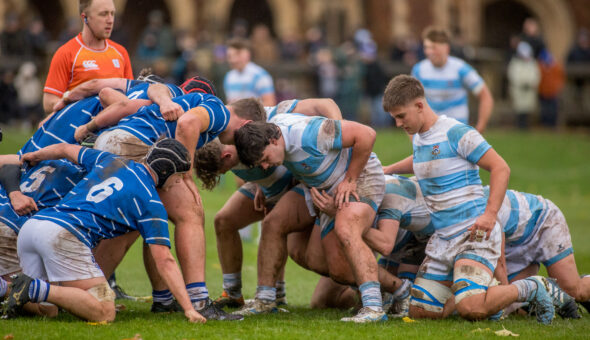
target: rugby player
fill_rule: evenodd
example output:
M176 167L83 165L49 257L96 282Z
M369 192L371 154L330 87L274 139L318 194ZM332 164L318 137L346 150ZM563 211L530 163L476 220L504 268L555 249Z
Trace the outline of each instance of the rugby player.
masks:
M84 168L89 173L54 208L42 210L24 224L19 234L18 251L23 271L11 284L11 291L4 309L5 316L15 316L26 303L50 302L85 320L98 321L113 321L115 317L114 294L110 288L103 273L94 260L91 249L102 239L112 238L133 231L138 231L149 246L159 271L191 322L205 322L205 318L195 311L185 288L180 271L170 251L167 215L156 191L156 187L166 190L172 182L181 180L179 176L191 168L189 152L177 140L163 139L154 144L142 162L138 163L120 158L108 153L69 144L56 144L22 156L23 161L33 165L44 160L66 158Z

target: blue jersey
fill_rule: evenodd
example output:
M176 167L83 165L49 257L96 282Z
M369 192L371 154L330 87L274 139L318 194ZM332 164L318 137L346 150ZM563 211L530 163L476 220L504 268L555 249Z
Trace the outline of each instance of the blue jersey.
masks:
M525 243L540 227L544 223L549 207L546 199L541 196L507 189L505 197L497 215L497 220L502 227L505 234L506 241L506 245L515 246ZM489 188L488 185L483 189L487 198L489 195Z
M285 191L286 188L290 186L293 180L293 175L285 166L272 167L265 170L260 167L249 168L240 163L230 170L237 176L246 182L253 182L258 184L264 194L267 198L275 196ZM291 113L297 104L298 100L288 100L280 103L276 106L272 107L265 107L267 123L276 115L282 113Z
M385 194L378 211L377 220L388 219L399 221L400 230L405 229L414 234L418 240L425 241L434 233L434 227L431 222L430 215L425 203L424 199L417 181L400 176L394 175L385 175L386 189Z
M55 113L52 117L43 124L18 152L18 154L22 154L35 151L47 146L60 143L64 143L77 144L74 135L76 128L87 123L103 109L98 96L92 96L68 105Z
M475 129L445 116L440 116L435 123L428 131L415 134L413 138L413 168L432 219L435 228L442 238L450 238L458 236L467 230L484 211L487 203L485 198L477 164L481 158L491 147Z
M155 182L144 165L115 156L109 153L96 150L83 148L79 153L78 162L88 173L58 205L38 212L33 218L51 221L63 227L69 231L90 248L94 248L101 239L113 238L134 230L138 230L147 244L160 244L170 247L167 216L166 211L156 191Z
M426 59L416 64L412 70L412 76L416 77L423 84L425 92L425 96L432 109L438 114L447 116L456 119L464 124L468 123L469 110L468 109L468 90L476 95L480 92L484 85L484 81L480 76L471 66L461 59L451 56L449 56L445 65L439 68L434 66L430 60Z
M348 168L351 154L351 148L342 148L342 142L341 121L333 120L322 117L310 117L299 114L280 114L275 116L270 120L280 128L285 144L285 157L283 165L289 169L297 179L309 187L315 187L319 190L328 190L343 179Z
M177 121L167 121L163 118L158 105L154 104L153 105L142 107L138 112L123 119L115 126L106 130L122 129L132 134L148 145L154 144L161 136L165 136L169 138L175 138L175 134ZM202 107L206 109L209 115L209 125L206 131L200 134L197 149L216 138L222 132L226 129L230 119L230 113L220 99L212 95L197 93L192 93L173 98L173 101L181 106L185 112L196 107Z
M62 198L66 196L75 185L86 175L86 171L82 168L64 159L58 160L49 160L43 161L33 167L28 166L24 166L20 181L20 189L22 193L32 198L40 209L55 206ZM18 234L22 226L32 215L19 216L13 209L9 199L4 189L0 187L0 220L5 224L11 228Z
M144 81L132 80L128 80L126 88L126 95L130 100L138 99L151 100L148 96L148 88L150 83ZM172 98L184 95L184 92L177 85L165 83L167 84L164 84L169 90Z

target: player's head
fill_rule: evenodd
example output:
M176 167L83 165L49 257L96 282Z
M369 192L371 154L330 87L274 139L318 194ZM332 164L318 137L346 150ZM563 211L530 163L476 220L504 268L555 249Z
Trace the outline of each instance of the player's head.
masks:
M185 94L192 93L202 93L217 96L216 89L211 81L204 77L199 76L195 76L186 80L180 87Z
M236 147L240 161L245 165L249 167L259 166L265 169L274 166L282 165L285 156L284 143L281 131L277 125L265 122L249 122L235 132L234 137Z
M423 113L427 106L423 87L419 80L409 75L399 75L390 80L385 90L383 98L383 109L387 112L396 120L396 125L404 129L409 134L413 134L419 131L422 126L421 122Z
M110 37L114 25L115 15L115 8L113 0L79 0L79 6L80 14L84 24L84 29L88 29L97 40L102 40Z
M246 120L257 121L266 121L266 112L262 104L259 99L251 97L253 98L248 98L242 99L235 101L228 105L231 109L232 113L241 118Z
M146 67L146 68L141 69L137 78L138 81L143 81L152 84L160 83L162 84L166 83L164 79L154 74L153 73L152 69L150 67Z
M204 189L211 190L218 184L221 175L228 171L239 163L236 147L233 145L224 145L217 139L215 139L197 150L196 149L194 160L194 165L196 176L202 181Z
M178 173L183 173L189 171L191 167L189 151L178 141L170 138L163 138L165 139L158 140L149 150L145 158L145 162L146 164L156 176L156 188L162 188L168 179L168 178Z
M424 52L427 58L431 61L434 66L439 67L443 66L446 62L450 52L450 35L444 28L432 26L428 26L423 32L422 36L424 47Z
M251 49L250 44L247 40L240 38L234 38L229 40L227 44L227 59L229 66L233 69L241 70L250 62L251 58Z

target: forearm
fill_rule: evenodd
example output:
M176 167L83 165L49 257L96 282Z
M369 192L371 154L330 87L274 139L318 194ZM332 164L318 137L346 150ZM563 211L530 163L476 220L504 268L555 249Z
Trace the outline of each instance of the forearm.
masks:
M489 196L486 208L484 213L491 214L495 217L501 206L505 196L508 185L510 173L510 169L506 166L498 165L498 166L490 170L490 185Z
M43 98L43 108L45 113L48 114L53 112L53 109L55 105L60 99L59 97L53 94L48 93L44 93Z
M21 173L19 165L15 164L8 164L0 166L0 185L5 189L6 193L10 195L12 192L21 191L19 186Z
M402 160L385 167L384 168L384 172L387 174L412 174L414 173L413 168L413 156L411 155Z
M90 132L94 132L104 128L116 125L121 119L138 111L143 106L151 104L151 101L142 99L130 100L126 98L124 100L111 105L107 107L96 116L94 117L92 121L86 124L87 127Z
M158 104L156 105L162 106L163 104L170 103L172 98L171 94L167 86L162 84L150 84L148 88L148 96L152 102Z
M363 236L364 240L371 249L380 253L381 255L386 256L390 254L394 246L395 238L392 243L391 237L383 232L377 229L371 228L365 232Z
M66 158L73 163L78 164L78 156L79 152L82 147L78 145L76 145L65 143L55 144L48 146L33 153L36 155L35 161L40 162L38 161L46 160Z
M494 277L501 283L499 284L505 285L509 284L508 278L507 275L507 270L505 258L505 236L503 232L502 233L502 240L501 255L497 263L496 269L494 273Z
M491 93L486 86L482 91L479 96L478 121L476 127L480 133L484 131L487 125L492 113L494 102Z
M293 110L294 112L303 114L309 116L322 116L331 119L337 120L341 120L342 116L341 111L335 101L329 98L323 98L321 99L307 99L299 101Z

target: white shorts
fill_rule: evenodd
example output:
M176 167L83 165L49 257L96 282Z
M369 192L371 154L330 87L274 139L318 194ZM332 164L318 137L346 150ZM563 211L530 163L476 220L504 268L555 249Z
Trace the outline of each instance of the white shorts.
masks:
M357 180L357 186L356 191L360 199L360 202L368 204L376 213L383 199L385 191L385 179L381 163L377 157L371 157ZM331 217L323 213L320 213L320 217L316 222L321 228L321 238L324 238L334 227L334 218ZM328 193L331 195L340 182L338 182L329 189ZM358 202L351 194L350 198L350 202Z
M54 282L84 280L99 277L105 277L95 260L91 250L66 229L50 221L40 220L30 218L23 226L19 234L17 248L23 273L29 276Z
M0 222L0 276L20 272L21 270L17 253L17 235L14 230L4 224L5 223Z
M478 240L469 241L470 232L466 231L456 237L447 240L442 238L435 232L429 240L425 251L426 255L425 259L420 267L417 277L422 277L429 280L440 281L453 281L453 270L455 262L460 259L469 259L483 264L493 273L501 253L502 231L500 224L496 223L493 229L489 240L476 241Z
M149 148L143 141L129 132L121 129L115 129L106 131L100 134L95 142L94 149L111 153L135 161L139 161L145 157Z
M507 243L505 248L507 271L509 280L513 278L530 265L542 263L546 267L550 266L555 263L573 253L571 237L567 223L563 214L559 208L549 200L547 200L547 213L545 219L540 227L522 244L511 244Z

